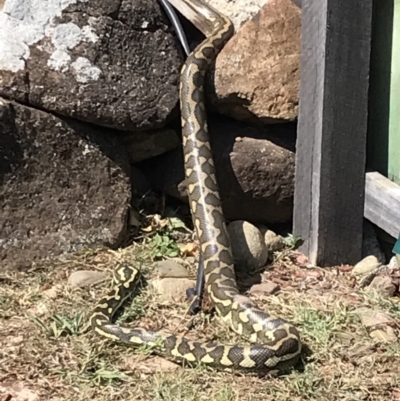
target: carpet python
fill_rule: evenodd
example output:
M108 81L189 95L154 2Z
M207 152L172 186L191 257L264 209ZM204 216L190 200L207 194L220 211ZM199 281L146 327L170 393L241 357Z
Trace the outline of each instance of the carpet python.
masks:
M171 4L179 3L192 18L192 22L205 34L205 40L190 53L181 71L180 100L183 140L184 163L188 196L194 225L204 259L205 279L205 288L219 316L233 331L246 338L251 344L246 346L196 342L187 338L154 330L122 327L111 322L114 314L137 285L139 272L136 268L126 263L121 264L115 273L119 284L98 303L90 318L92 329L100 335L133 346L147 345L154 348L154 352L179 363L202 364L221 370L236 371L234 370L261 372L285 368L298 360L301 352L301 343L297 329L282 319L274 317L258 308L248 297L240 295L237 287L229 236L226 229L208 134L204 92L205 73L218 53L233 34L233 25L229 19L201 0L170 0Z

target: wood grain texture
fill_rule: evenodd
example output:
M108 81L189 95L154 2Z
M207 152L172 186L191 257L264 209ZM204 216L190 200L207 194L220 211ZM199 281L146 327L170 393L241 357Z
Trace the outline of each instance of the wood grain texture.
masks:
M377 172L370 172L366 174L365 191L365 206L364 213L366 218L395 238L398 238L400 234L400 186L390 180Z
M372 0L359 1L355 0L303 0L302 5L302 40L300 102L297 145L294 220L294 233L304 240L301 250L309 257L311 263L323 266L357 262L361 257L362 231L364 199L368 90L372 10Z

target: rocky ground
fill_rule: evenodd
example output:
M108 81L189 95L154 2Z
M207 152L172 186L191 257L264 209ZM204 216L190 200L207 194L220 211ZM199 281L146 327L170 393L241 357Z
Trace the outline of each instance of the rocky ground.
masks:
M112 271L123 261L141 266L147 284L126 306L118 322L130 326L154 327L202 340L217 340L229 343L242 342L215 317L206 298L202 314L190 317L184 291L194 283L198 251L194 235L174 214L178 210L183 220L191 221L185 189L179 113L178 79L184 58L173 29L156 0L53 1L51 7L21 0L0 1L0 77L0 313L0 401L163 400L213 400L217 401L250 400L383 400L400 398L399 293L399 266L382 267L384 257L372 228L364 226L363 261L356 266L339 266L323 269L312 266L296 249L297 239L287 235L283 240L266 227L291 224L293 208L296 126L298 110L301 0L213 0L209 2L232 18L237 32L221 52L207 78L207 88L210 134L223 206L233 244L239 287L262 307L289 320L299 328L305 350L300 364L283 376L258 378L179 366L153 355L148 348L131 349L105 340L84 329L92 308L112 284ZM200 42L195 30L185 23L191 46Z
M216 339L229 343L241 341L208 310L194 317L189 315L184 290L194 282L196 246L190 233L167 221L153 218L151 223L141 231L142 240L117 251L106 249L84 250L67 259L60 259L50 264L37 266L26 272L1 272L0 280L0 400L134 400L288 400L383 400L400 398L400 350L398 338L399 330L400 306L398 297L384 295L370 288L360 289L352 266L341 266L324 269L309 266L306 259L293 249L296 240L290 237L285 238L286 248L270 253L268 268L260 270L250 277L242 273L241 286L248 289L251 297L266 310L285 317L299 328L305 348L301 363L287 374L279 377L256 377L217 372L201 367L194 369L180 366L152 355L147 348L132 349L100 338L84 330L86 320L95 304L112 284L112 271L123 259L141 265L147 283L133 300L128 302L118 322L130 326L138 323L144 327L156 327L195 339L210 340Z

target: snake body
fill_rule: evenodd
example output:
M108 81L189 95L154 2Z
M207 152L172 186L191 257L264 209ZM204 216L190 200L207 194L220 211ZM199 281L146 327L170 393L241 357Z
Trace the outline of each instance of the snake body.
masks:
M205 278L205 288L218 314L233 331L245 337L253 344L245 346L195 342L184 337L141 328L125 328L112 323L113 315L136 286L139 275L138 269L123 263L116 272L119 283L108 295L99 302L90 319L93 330L102 336L131 345L145 345L153 346L155 352L173 360L195 364L201 363L222 370L238 370L262 372L291 365L300 357L301 345L297 329L281 318L276 318L261 310L247 297L240 295L237 287L230 241L224 220L212 153L208 136L204 94L204 84L206 71L218 53L233 34L233 27L230 20L200 0L171 0L172 4L179 1L193 14L195 25L202 30L206 38L188 57L182 69L181 75L180 94L184 158L187 189L194 225L204 258Z

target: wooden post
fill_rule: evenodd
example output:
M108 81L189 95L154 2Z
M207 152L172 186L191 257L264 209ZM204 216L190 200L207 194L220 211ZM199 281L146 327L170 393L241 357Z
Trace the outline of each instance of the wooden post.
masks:
M372 0L302 0L302 35L300 101L296 161L294 220L294 233L304 240L301 250L313 264L324 266L358 262L361 256L364 197L369 67L371 40Z

